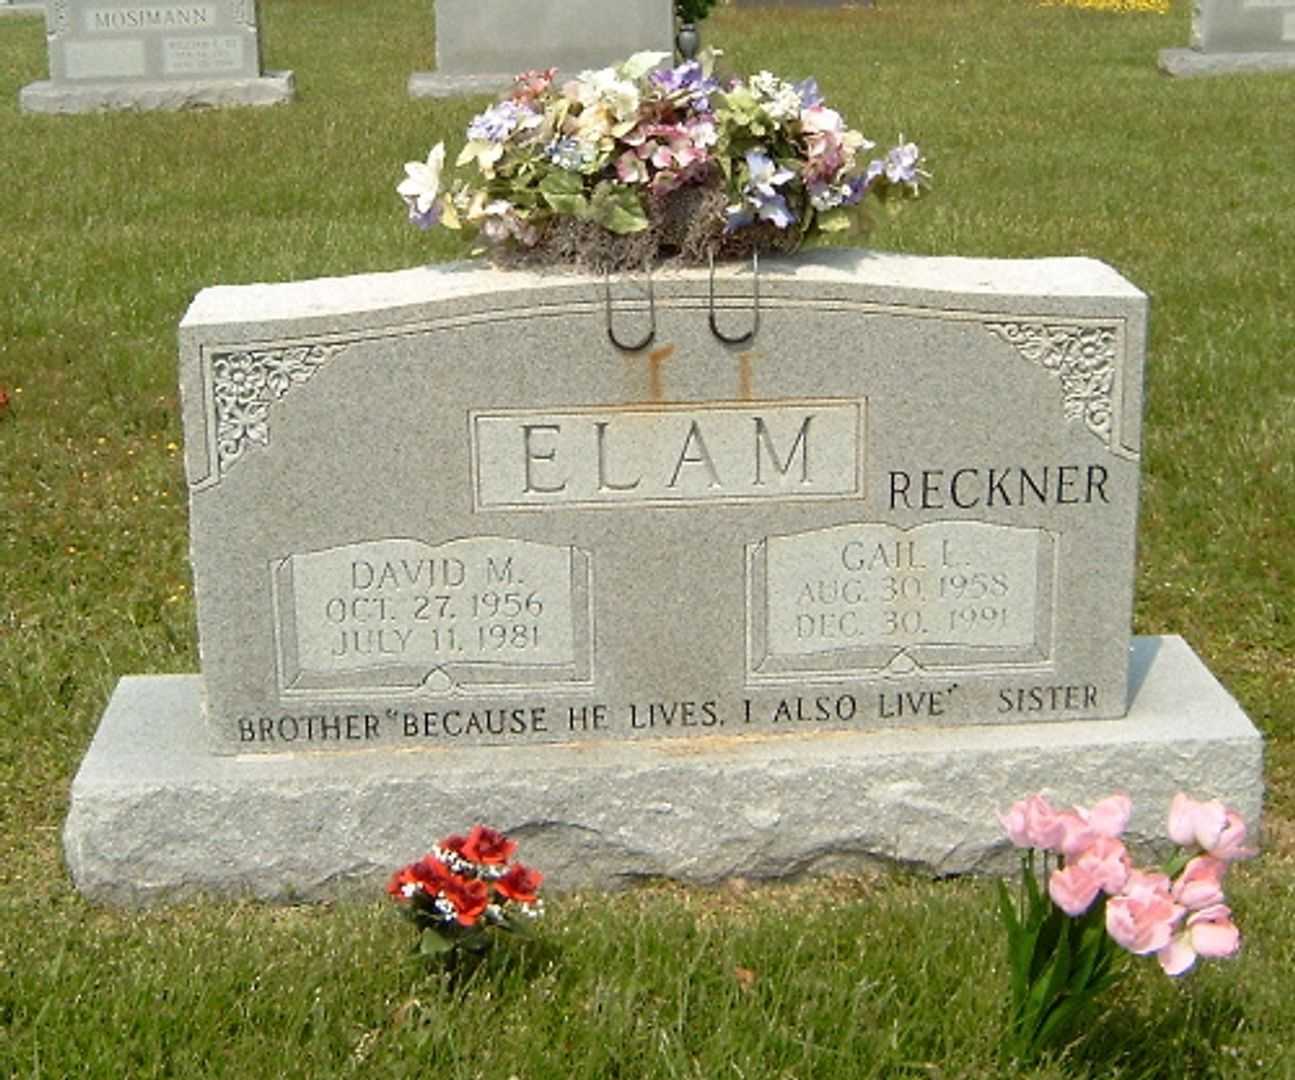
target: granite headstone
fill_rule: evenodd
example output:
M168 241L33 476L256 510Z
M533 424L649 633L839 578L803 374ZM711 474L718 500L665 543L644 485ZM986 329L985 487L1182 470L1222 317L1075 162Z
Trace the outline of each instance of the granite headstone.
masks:
M26 111L62 113L116 109L174 109L199 106L276 104L292 99L294 79L291 72L263 73L256 0L202 0L198 2L162 2L146 0L51 0L46 10L50 79L23 87L20 103Z
M1295 0L1196 0L1193 9L1191 49L1164 49L1160 55L1160 68L1170 74L1180 76L1268 71L1295 70Z
M669 0L435 0L436 71L412 73L408 86L411 97L437 97L499 90L509 85L516 74L528 70L555 67L564 75L606 67L642 51L673 52L673 8Z
M123 679L74 788L67 851L79 886L101 897L137 901L179 886L323 896L420 848L417 836L480 819L527 835L560 886L660 874L691 880L788 874L890 857L950 872L987 865L998 846L992 810L1064 773L1076 801L1121 785L1152 797L1186 785L1258 812L1261 746L1253 728L1181 641L1130 638L1147 298L1107 266L1088 259L1005 261L902 257L835 250L762 267L757 294L751 272L659 271L649 282L497 271L471 264L324 281L204 289L181 324L181 381L202 676ZM141 837L123 858L122 834Z

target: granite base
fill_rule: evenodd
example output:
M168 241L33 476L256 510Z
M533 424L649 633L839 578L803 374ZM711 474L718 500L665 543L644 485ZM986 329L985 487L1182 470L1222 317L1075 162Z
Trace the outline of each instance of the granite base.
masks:
M1188 47L1160 50L1158 64L1161 71L1175 77L1186 77L1295 71L1295 52L1205 53Z
M29 113L67 114L119 110L178 110L191 108L272 105L289 102L295 97L295 80L293 71L271 72L256 78L130 82L72 82L58 83L48 80L27 84L20 92L20 109Z
M1063 803L1091 801L1117 789L1135 796L1134 841L1162 841L1168 802L1177 790L1223 799L1257 821L1262 801L1262 739L1252 724L1180 637L1142 637L1132 642L1130 711L1124 720L743 737L701 737L513 747L223 757L206 751L199 676L140 676L121 679L75 781L64 836L67 863L77 888L94 901L123 905L180 902L203 894L287 901L376 894L393 868L420 855L440 836L482 820L518 838L527 862L544 870L551 889L619 887L654 877L704 884L734 877L757 879L856 871L880 864L904 864L936 875L1008 871L1016 865L994 814L1024 794L1043 789Z
M442 98L472 95L496 94L512 86L516 73L444 74L437 72L413 72L408 79L408 95L412 98Z

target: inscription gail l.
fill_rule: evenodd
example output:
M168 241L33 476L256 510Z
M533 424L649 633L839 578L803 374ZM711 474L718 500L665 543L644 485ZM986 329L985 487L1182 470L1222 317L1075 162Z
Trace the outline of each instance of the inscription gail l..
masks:
M863 400L833 400L629 408L595 408L555 411L517 410L472 413L471 421L474 490L478 509L489 510L545 506L648 505L837 497L862 494Z
M845 668L880 670L901 654L921 667L932 661L957 664L973 653L978 664L1038 659L1047 633L1039 610L1048 575L1042 572L1053 546L1045 530L968 522L940 522L908 529L873 523L845 525L785 536L770 536L752 552L751 603L759 618L755 656L757 672L779 671L778 659L791 660L790 671L804 668L800 662L824 654L855 654Z
M409 539L375 540L285 557L272 567L281 690L407 689L423 685L442 692L457 684L516 682L521 685L577 680L588 671L589 636L587 556L573 548L495 537L473 537L432 545Z

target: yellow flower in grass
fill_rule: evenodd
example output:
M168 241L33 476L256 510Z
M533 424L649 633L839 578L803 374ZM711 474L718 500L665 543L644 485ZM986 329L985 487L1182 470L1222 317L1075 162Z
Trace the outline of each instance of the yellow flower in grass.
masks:
M1165 14L1169 12L1170 4L1169 0L1041 0L1041 6L1065 6L1121 12L1147 12Z

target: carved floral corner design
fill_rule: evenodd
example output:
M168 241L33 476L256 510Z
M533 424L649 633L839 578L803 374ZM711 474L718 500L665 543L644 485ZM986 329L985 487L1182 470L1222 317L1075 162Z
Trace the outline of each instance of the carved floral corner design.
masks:
M345 345L305 345L287 348L214 353L211 363L211 393L215 411L217 474L223 477L252 446L267 446L269 442L269 415L271 405L308 380L326 363L344 349Z
M52 26L52 36L58 36L64 34L69 30L70 18L68 7L68 0L48 0L51 11L50 25Z
M986 329L1014 348L1026 359L1058 377L1061 386L1063 415L1067 421L1082 420L1088 430L1110 449L1112 442L1113 391L1118 361L1118 328L1113 325L1086 326L1029 322L986 322Z

